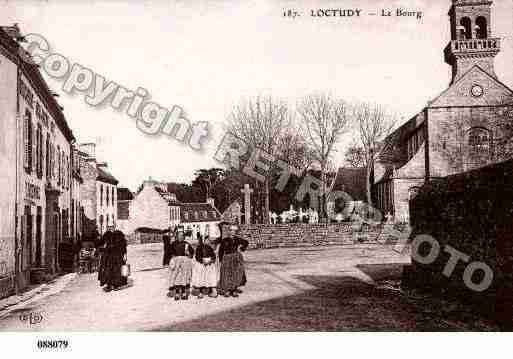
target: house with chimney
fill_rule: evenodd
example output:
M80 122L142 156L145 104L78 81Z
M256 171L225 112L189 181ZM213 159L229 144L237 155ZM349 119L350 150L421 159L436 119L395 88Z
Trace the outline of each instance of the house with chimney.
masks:
M217 225L221 220L221 214L215 207L213 199L209 199L205 202L181 202L174 192L170 191L169 184L156 181L150 178L143 183L130 201L127 217L129 218L126 225L124 225L125 233L129 234L139 229L162 231L182 225L193 233L194 240L197 234L205 235L216 236L218 231Z

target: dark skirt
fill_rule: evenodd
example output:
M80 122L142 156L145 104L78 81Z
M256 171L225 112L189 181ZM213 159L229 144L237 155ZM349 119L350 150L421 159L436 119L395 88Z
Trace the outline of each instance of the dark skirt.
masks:
M244 278L244 267L242 254L239 252L234 253L226 254L223 257L220 268L220 281L219 286L221 290L226 291L230 291L235 289L240 286L243 282Z
M100 286L107 285L115 287L119 287L127 284L127 278L122 276L121 271L121 267L125 264L124 262L123 255L119 253L112 253L104 252L101 256L100 263L100 267L98 275L98 278L100 282Z

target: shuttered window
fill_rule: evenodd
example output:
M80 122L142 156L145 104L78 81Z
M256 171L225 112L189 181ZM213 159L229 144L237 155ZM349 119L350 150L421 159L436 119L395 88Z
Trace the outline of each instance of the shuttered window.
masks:
M26 110L24 121L24 165L26 172L30 174L32 170L32 161L33 161L32 157L33 135L33 131L31 114L29 110Z
M58 164L57 171L57 184L60 185L61 185L61 159L60 146L57 146L57 166Z
M46 176L47 180L50 180L51 176L51 170L50 163L51 165L50 159L51 155L50 144L50 136L48 132L46 138L45 153L46 157L45 158L45 166Z
M38 178L42 178L43 174L43 133L41 124L38 124L37 129L37 167L36 165L37 170L37 174Z

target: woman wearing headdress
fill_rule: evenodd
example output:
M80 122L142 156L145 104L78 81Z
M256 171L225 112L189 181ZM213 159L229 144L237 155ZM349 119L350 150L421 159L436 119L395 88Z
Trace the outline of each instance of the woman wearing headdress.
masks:
M222 221L219 225L221 233L221 238L219 248L220 272L220 276L219 287L225 297L238 297L239 288L238 287L244 283L245 279L245 274L243 257L241 252L246 250L248 245L248 241L236 236L237 226Z
M213 247L208 242L208 237L205 241L200 234L198 237L199 242L196 248L193 265L191 285L198 292L198 299L203 298L203 294L207 292L210 297L217 297L217 288L216 290L218 275L217 276L216 255Z
M193 255L194 251L192 247L184 238L184 230L183 226L178 226L176 229L176 239L171 244L169 250L170 257L171 257L169 265L169 291L168 296L173 296L173 290L174 292L174 300L188 300L188 288L190 285L192 277L192 263L191 259Z

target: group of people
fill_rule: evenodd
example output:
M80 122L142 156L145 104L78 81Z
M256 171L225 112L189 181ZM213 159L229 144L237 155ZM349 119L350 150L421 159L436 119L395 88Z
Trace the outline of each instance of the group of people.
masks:
M106 232L101 236L97 246L100 253L100 263L98 273L98 278L100 285L106 292L110 292L112 290L118 290L127 285L127 277L122 275L122 266L127 263L127 242L123 233L119 230L115 230L113 226L109 226Z
M216 297L220 294L226 297L238 297L241 292L240 287L246 284L246 277L242 252L246 250L249 242L235 235L238 227L227 222L220 222L219 227L221 235L219 239L213 240L199 236L196 248L186 241L184 227L179 225L175 229L175 239L171 242L171 236L164 236L164 252L163 265L169 267L169 290L167 295L177 300L187 300L190 294L196 295L200 299L207 295L211 297Z

